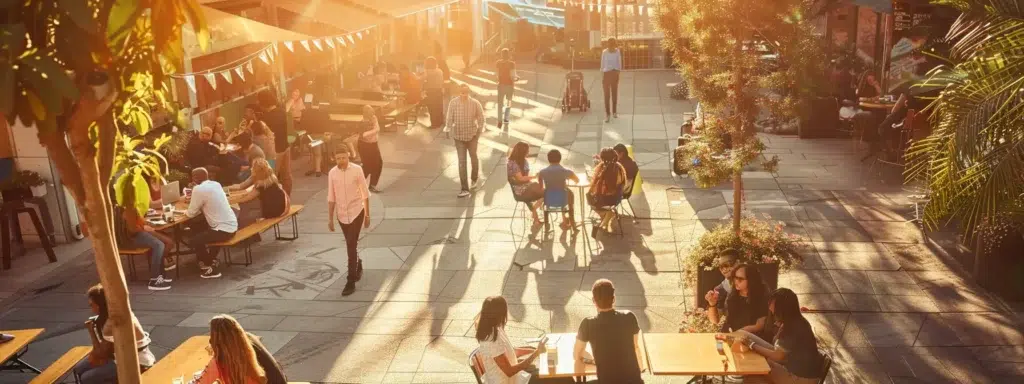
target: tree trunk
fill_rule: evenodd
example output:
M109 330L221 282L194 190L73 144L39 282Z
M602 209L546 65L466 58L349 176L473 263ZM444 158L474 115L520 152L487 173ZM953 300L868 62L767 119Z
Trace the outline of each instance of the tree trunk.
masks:
M86 193L86 201L77 203L82 210L89 231L88 236L93 245L96 265L101 284L103 285L108 306L108 321L113 329L115 357L117 362L118 384L136 384L141 383L135 333L133 324L127 288L111 226L111 207L105 193L107 186L101 183L94 156L89 164L88 160L79 158L82 170L83 187Z

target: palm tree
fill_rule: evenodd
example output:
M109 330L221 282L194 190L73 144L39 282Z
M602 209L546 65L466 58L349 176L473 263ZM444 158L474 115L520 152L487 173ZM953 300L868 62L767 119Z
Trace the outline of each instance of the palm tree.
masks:
M946 40L952 44L946 64L935 67L920 87L937 87L943 89L929 106L933 131L928 137L912 144L907 153L907 178L925 182L930 192L931 201L924 211L924 223L930 230L950 222L957 223L968 239L974 239L974 229L982 220L1002 212L1021 210L1024 187L1024 103L1024 3L1020 0L934 0L936 4L952 5L962 13L949 30Z

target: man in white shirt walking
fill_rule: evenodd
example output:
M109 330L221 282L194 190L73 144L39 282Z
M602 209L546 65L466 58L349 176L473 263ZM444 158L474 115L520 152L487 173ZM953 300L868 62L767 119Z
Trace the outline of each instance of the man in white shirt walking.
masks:
M189 205L186 214L189 219L195 218L202 214L206 223L194 222L189 244L196 252L199 263L202 278L220 278L219 263L216 259L216 254L211 254L206 245L229 240L234 235L238 228L237 218L220 183L209 179L209 172L204 168L195 168L192 172L192 179L195 186L192 190Z
M339 223L345 239L348 258L348 267L347 282L342 292L343 296L351 295L355 290L355 283L361 279L363 270L362 263L357 254L357 242L362 228L368 228L370 223L370 215L369 200L370 192L362 168L358 165L350 163L350 154L347 147L339 146L334 155L336 166L329 171L328 178L328 227L331 232L335 232L335 219Z
M450 102L446 121L447 125L445 129L446 134L454 140L458 158L461 190L457 197L466 197L470 195L470 189L474 190L479 187L479 161L477 152L479 137L483 127L484 120L483 109L480 102L470 97L470 90L467 84L461 84L460 89L460 95ZM470 159L472 172L471 176L472 185L467 184L467 176L466 161L467 153Z

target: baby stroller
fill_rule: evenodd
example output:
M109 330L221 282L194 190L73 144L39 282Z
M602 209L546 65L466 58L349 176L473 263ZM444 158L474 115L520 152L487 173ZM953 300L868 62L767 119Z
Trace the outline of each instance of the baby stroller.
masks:
M583 84L584 77L582 73L577 71L573 71L566 74L566 84L561 103L561 109L564 113L576 109L582 112L586 112L590 107L590 102Z

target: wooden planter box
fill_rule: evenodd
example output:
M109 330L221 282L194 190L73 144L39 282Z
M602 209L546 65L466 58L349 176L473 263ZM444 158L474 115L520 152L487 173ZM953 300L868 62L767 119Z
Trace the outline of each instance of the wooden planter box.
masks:
M1017 235L1007 236L998 244L992 248L992 252L987 254L983 253L985 248L981 242L989 240L984 236L978 236L978 243L975 249L975 260L980 264L974 268L976 272L974 278L981 286L994 292L1007 299L1015 301L1024 300L1024 258L1021 258L1021 249L1024 249L1024 237Z
M695 294L695 306L701 308L707 308L707 303L703 296L721 283L724 278L717 268L709 271L701 270L697 271L697 280ZM778 263L769 263L767 264L758 264L757 267L760 272L769 293L775 290L778 286L779 267ZM724 301L724 298L719 299Z

